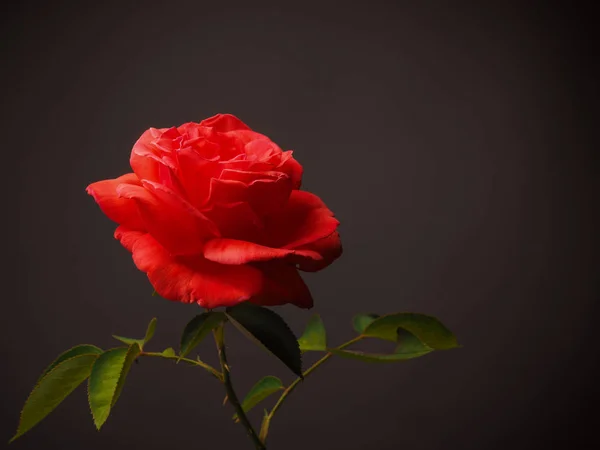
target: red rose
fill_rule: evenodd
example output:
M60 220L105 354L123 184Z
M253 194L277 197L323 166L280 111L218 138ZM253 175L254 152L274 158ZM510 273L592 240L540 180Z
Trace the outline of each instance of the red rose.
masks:
M284 152L266 136L253 131L235 116L220 114L199 123L188 123L175 128L146 130L133 147L130 162L133 171L118 178L93 183L86 189L107 216L119 224L114 235L132 255L135 265L147 275L158 294L167 299L189 303L194 302L206 308L229 306L247 300L262 305L277 305L289 303L306 308L312 307L312 297L297 270L319 271L340 256L342 250L337 229L339 223L321 200L313 194L299 190L303 170L290 151Z

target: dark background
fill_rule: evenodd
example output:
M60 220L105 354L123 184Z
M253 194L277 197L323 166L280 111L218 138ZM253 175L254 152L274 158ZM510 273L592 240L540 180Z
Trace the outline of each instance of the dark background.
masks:
M306 3L273 6L225 2L98 2L13 3L2 7L2 172L5 237L1 323L2 391L1 441L9 440L17 426L18 412L42 369L60 352L81 342L113 347L112 333L140 337L151 317L159 317L154 350L177 345L181 329L199 309L152 297L150 285L112 235L114 227L84 190L89 183L127 173L130 147L146 127L168 127L229 111L294 153L305 169L304 188L320 195L340 219L345 255L325 271L305 276L334 345L352 337L351 318L357 312L417 311L437 316L456 333L465 347L390 366L335 359L305 382L275 417L269 442L272 449L481 449L582 448L586 438L597 436L598 356L594 326L598 311L597 168L593 164L598 89L590 11L549 4L492 2ZM221 406L222 388L202 371L159 360L144 360L132 370L125 391L101 433L95 431L81 387L41 424L10 446L14 449L235 449L252 448L241 427L230 422L231 408ZM231 330L228 335L235 382L241 395L264 373L292 380L284 366ZM285 307L278 309L298 334L312 312ZM198 353L215 362L213 345L206 341Z

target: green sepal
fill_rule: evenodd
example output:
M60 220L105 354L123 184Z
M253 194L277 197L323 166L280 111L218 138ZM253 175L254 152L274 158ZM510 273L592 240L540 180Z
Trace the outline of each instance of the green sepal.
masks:
M265 376L254 385L245 397L242 403L242 408L244 412L248 412L258 404L272 394L281 390L284 388L280 379L273 376ZM238 419L237 413L233 415L233 420L237 421Z
M298 340L299 346L301 351L323 351L327 349L326 336L326 331L320 315L314 314L310 319L302 335Z
M277 314L271 310L248 302L244 302L226 309L227 318L245 335L282 361L290 370L301 378L303 378L301 354L297 339L284 320Z
M90 375L94 362L98 358L98 354L81 354L61 361L40 379L30 394L22 410L17 431L10 442L15 440L35 426L51 412L76 388Z

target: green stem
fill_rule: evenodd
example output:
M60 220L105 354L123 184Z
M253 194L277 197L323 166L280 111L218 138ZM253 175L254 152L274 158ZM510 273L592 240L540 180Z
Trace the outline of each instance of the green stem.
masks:
M223 381L223 374L215 369L211 366L209 364L205 363L199 359L197 360L190 359L177 356L176 355L172 356L165 355L161 353L155 352L143 352L139 355L142 356L161 357L167 359L175 360L179 361L183 361L189 364L198 366L204 369L221 381Z
M236 412L240 422L245 428L254 445L257 450L266 450L266 446L262 443L252 425L246 415L238 399L233 387L230 376L230 370L227 361L224 339L224 324L222 323L214 332L215 341L217 345L217 348L222 369L223 378L223 382L225 386L228 400L233 406Z
M264 417L261 427L260 434L260 440L264 443L267 437L271 420L276 412L282 405L286 399L294 390L302 380L301 378L297 378L285 389L271 411ZM304 379L308 376L320 366L333 356L333 353L329 352L304 372L303 373ZM361 340L364 336L360 335L335 348L341 350Z

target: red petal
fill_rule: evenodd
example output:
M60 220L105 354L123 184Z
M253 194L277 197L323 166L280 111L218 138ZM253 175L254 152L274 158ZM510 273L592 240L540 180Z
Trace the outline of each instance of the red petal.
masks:
M129 185L142 186L135 173L129 173L118 178L100 181L91 184L86 188L86 192L92 196L102 210L110 219L131 229L146 230L136 207L135 202L125 198L119 197L117 193L117 186L122 184Z
M295 249L322 239L334 232L339 224L338 220L334 218L333 214L317 196L305 191L293 190L286 205L281 212L268 218L265 223L265 229L270 238L268 242L269 247Z
M264 277L260 270L249 265L235 266L223 265L209 261L201 257L181 256L173 256L150 235L147 234L138 238L133 247L133 259L138 269L146 273L152 285L159 295L167 299L187 303L196 303L205 308L214 308L224 306L231 306L249 299L260 292L264 281Z
M311 250L295 250L271 248L250 242L232 239L214 239L207 242L204 248L204 256L209 260L223 264L230 264L234 265L245 264L250 262L267 261L274 259L281 259L286 258L295 262L304 261L304 259L310 259L321 260L322 256L318 252Z
M220 235L212 222L186 201L164 186L147 180L142 180L143 187L123 184L118 187L118 194L126 198L130 198L135 200L147 230L165 247L172 253L180 255L201 253L204 241Z
M221 179L211 179L210 203L214 204L226 204L238 202L247 202L258 215L263 216L281 210L289 197L292 190L292 184L288 176L281 172L251 172L226 169L221 173Z
M210 210L202 211L206 216L218 226L221 236L244 241L257 242L263 242L265 239L264 225L260 219L250 207L248 203L239 202L225 205L214 205Z
M128 227L120 226L114 231L114 236L128 251L132 252L133 247L137 240L146 235L148 233L133 230L126 228Z
M276 261L262 263L258 263L255 265L261 269L265 277L265 282L261 293L250 300L254 303L265 306L275 306L290 303L302 308L311 308L313 305L313 300L309 290L295 267L284 262Z
M177 154L179 166L178 172L180 180L186 193L187 197L192 204L198 208L205 204L209 196L211 178L219 176L222 168L217 162L204 158L191 148L183 148Z
M226 132L236 130L250 130L250 128L239 119L233 115L229 114L218 114L200 122L199 126L212 127L215 131L222 132Z
M303 271L314 272L318 271L328 266L335 260L341 256L343 250L342 249L339 233L336 231L330 235L313 243L299 247L297 250L302 252L311 251L315 252L321 256L321 259L314 258L308 259L308 258L298 261L298 268Z
M156 181L159 179L159 166L161 163L160 152L151 143L161 136L168 129L162 129L150 128L144 132L134 145L132 151L130 158L130 164L139 179L144 179Z
M279 170L289 175L293 183L295 189L299 189L301 185L302 178L303 172L303 168L298 161L293 158L291 149L290 151L285 151L282 157L282 161L280 165L276 170Z

